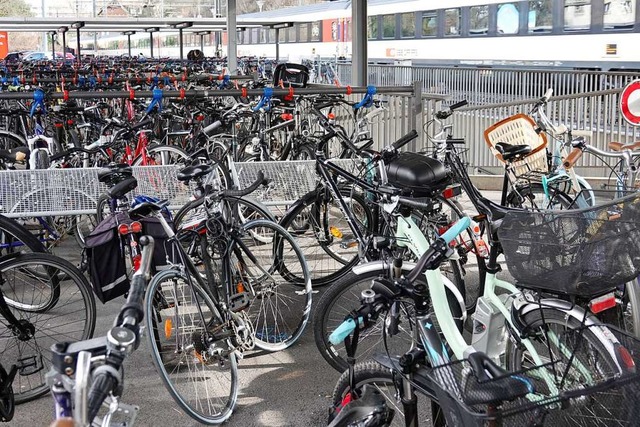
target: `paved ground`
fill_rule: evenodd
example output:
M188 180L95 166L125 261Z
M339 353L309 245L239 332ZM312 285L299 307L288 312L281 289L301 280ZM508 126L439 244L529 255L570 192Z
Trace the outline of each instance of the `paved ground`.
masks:
M240 363L240 375L241 389L237 408L227 425L242 426L326 426L330 394L340 374L329 367L319 353L314 343L311 329L309 326L298 343L286 351L275 353L251 352ZM126 385L123 402L137 405L141 408L135 424L141 426L192 426L198 424L185 416L171 398L159 379L150 356L148 344L145 340L140 348L126 361L125 370ZM47 426L52 418L52 400L47 396L18 407L11 426L22 427ZM120 298L103 305L98 302L98 314L96 335L105 334L124 300ZM70 243L56 250L57 254L73 261L78 259L80 249Z

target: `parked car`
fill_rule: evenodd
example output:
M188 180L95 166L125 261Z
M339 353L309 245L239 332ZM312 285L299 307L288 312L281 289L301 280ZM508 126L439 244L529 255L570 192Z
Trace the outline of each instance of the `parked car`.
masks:
M4 61L10 62L14 62L22 60L25 55L29 53L29 51L15 51L9 53L4 57Z
M55 55L56 55L56 59L75 60L75 57L73 53L69 52L67 52L63 58L62 52L56 52Z
M32 52L27 54L21 59L24 61L39 61L46 60L50 59L49 55L43 52Z

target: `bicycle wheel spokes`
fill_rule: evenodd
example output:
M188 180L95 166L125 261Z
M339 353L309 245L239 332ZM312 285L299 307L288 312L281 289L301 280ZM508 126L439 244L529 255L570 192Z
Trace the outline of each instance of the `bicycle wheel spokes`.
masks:
M236 247L231 256L233 272L232 284L236 287L235 292L249 291L252 300L249 309L249 317L253 323L256 336L256 346L271 351L283 350L293 344L301 335L309 319L312 293L308 269L302 253L290 235L275 223L263 220L256 220L245 225L242 240ZM300 277L303 282L297 282Z
M153 333L149 334L154 362L166 387L175 400L189 416L203 423L220 423L230 416L237 398L237 365L235 353L231 351L228 337L225 333L225 323L211 301L197 285L176 271L167 271L156 276L148 290L146 315L147 325Z

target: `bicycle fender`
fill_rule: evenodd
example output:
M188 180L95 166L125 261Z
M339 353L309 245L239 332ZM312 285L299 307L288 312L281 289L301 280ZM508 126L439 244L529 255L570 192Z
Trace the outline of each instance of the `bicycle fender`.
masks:
M567 301L555 298L546 298L539 301L527 303L518 310L512 311L512 315L516 324L525 325L523 318L527 313L540 309L540 307L547 307L554 308L564 313L566 317L572 317L590 330L595 335L605 348L621 373L628 371L621 364L620 356L616 350L621 346L620 342L611 331L594 316L588 313L582 308Z

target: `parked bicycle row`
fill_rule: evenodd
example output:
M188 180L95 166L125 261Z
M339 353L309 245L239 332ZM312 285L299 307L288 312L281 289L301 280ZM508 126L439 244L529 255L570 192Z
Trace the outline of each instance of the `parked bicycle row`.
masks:
M343 373L332 396L332 425L487 425L611 425L634 425L638 382L637 363L639 248L637 242L640 195L635 192L634 146L611 145L619 154L596 152L622 161L613 167L613 188L600 192L571 169L580 153L592 150L586 140L553 123L543 114L550 92L533 107L530 117L514 117L487 130L486 141L506 167L502 203L493 203L474 186L465 163L466 140L452 137L446 122L464 102L436 112L427 127L433 147L425 153L400 151L418 135L415 130L380 150L373 150L368 124L384 106L371 92L355 106L336 96L301 97L286 101L295 113L279 122L290 138L308 153L302 158L316 163L318 187L277 215L248 195L270 184L263 174L248 188L236 188L236 160L272 161L268 122L275 107L263 96L255 109L238 103L201 113L216 119L181 160L178 180L191 184L194 199L173 215L162 200L130 196L138 184L129 164L107 157L98 178L109 187L94 215L86 217L85 265L91 283L73 267L57 261L43 262L47 254L16 255L17 239L36 253L45 250L39 238L8 220L5 234L6 264L0 263L3 280L10 278L9 266L29 279L2 288L3 348L16 367L0 379L5 391L12 382L17 401L26 401L53 390L59 419L71 416L83 426L97 420L107 426L121 404L123 360L139 345L141 322L145 322L147 341L158 374L177 404L196 421L214 425L232 417L239 391L237 371L243 355L255 347L270 351L283 351L298 340L311 320L316 346L329 365ZM89 341L95 320L94 292L103 303L128 293L128 300L107 337ZM245 149L238 148L242 111L258 127ZM354 132L337 122L335 110L346 106L353 111ZM332 151L355 160L350 171L332 161ZM499 279L502 256L514 283ZM458 200L464 193L476 212L464 212ZM44 343L21 345L41 339L40 334L67 344ZM312 307L312 287L324 287L324 291ZM548 148L544 134L558 143Z

